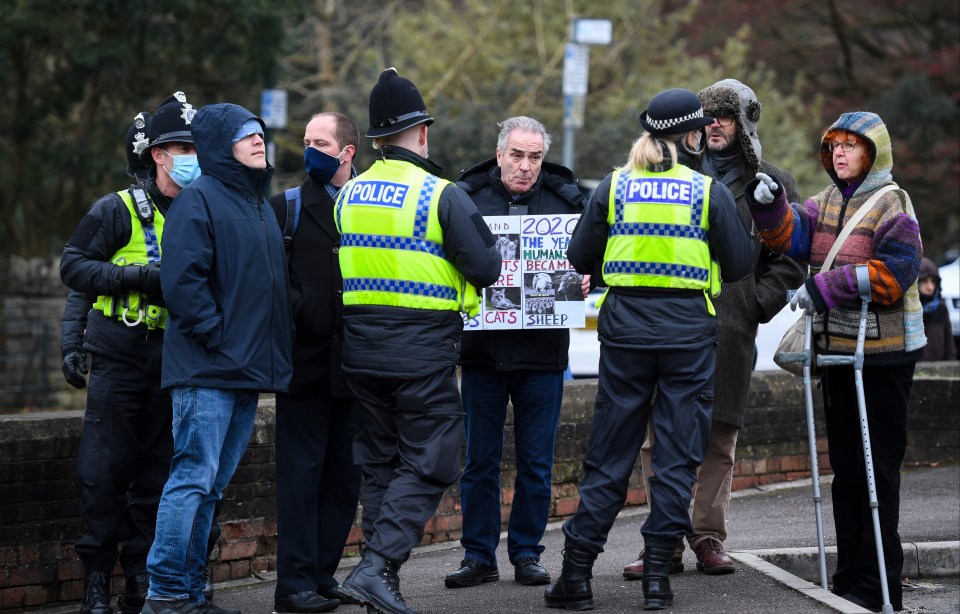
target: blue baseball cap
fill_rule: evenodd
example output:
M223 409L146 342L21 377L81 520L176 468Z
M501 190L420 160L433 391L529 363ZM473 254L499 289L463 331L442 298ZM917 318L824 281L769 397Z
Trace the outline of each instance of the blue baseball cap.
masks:
M245 121L236 132L232 140L234 144L247 137L253 134L258 134L262 137L264 134L262 126L259 120L251 118Z

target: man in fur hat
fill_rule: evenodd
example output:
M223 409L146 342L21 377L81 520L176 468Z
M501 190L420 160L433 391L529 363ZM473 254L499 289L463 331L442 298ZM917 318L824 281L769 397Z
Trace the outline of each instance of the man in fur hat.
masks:
M736 569L722 546L726 538L726 516L729 501L738 430L742 427L753 364L755 338L758 326L774 317L786 303L786 291L800 285L805 278L805 269L790 259L773 253L760 242L745 199L745 186L759 171L768 174L786 188L790 202L800 202L795 181L791 174L763 159L757 128L761 113L761 105L752 89L735 79L725 79L699 92L705 115L715 118L705 129L706 147L701 159L701 172L725 184L734 196L741 219L758 247L753 275L734 282L725 282L717 304L719 331L711 434L695 489L692 521L693 533L687 538L697 557L697 568L708 575L732 574ZM623 569L625 579L640 579L644 563L641 557ZM671 573L683 570L681 542L674 557ZM648 453L641 456L645 474L651 465Z

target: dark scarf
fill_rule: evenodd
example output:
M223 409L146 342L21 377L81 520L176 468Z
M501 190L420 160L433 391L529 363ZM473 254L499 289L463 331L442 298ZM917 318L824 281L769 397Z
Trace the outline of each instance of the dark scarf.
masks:
M707 149L702 157L702 165L704 172L712 177L718 178L723 183L728 186L732 185L740 179L741 163L741 154L739 143L736 141L725 149L718 151Z
M927 296L921 293L919 295L923 313L927 314L935 312L938 308L941 302L941 298L939 289L931 296Z

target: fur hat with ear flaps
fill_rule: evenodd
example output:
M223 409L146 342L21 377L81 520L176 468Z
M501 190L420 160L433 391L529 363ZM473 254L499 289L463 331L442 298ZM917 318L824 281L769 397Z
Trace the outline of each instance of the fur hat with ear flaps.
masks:
M737 133L738 141L748 164L754 173L758 171L762 157L762 150L758 135L757 125L761 115L761 106L753 89L734 79L724 79L700 91L698 95L703 105L705 114L714 117L734 117L737 121Z

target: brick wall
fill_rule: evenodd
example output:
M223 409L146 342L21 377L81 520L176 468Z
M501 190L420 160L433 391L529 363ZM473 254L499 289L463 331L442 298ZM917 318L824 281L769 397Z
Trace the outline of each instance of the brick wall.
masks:
M82 569L70 545L83 529L77 519L79 500L73 472L82 417L80 410L0 416L0 610L80 600L82 588ZM274 513L273 399L263 399L252 441L226 494L222 512L223 534L211 569L214 582L245 577L255 572L275 569L276 523ZM809 476L803 394L799 379L784 373L758 373L752 378L746 427L740 433L733 489ZM907 462L915 463L960 461L960 362L920 366L913 387ZM577 485L590 434L596 380L566 382L563 412L558 431L551 514L554 520L571 515L577 506ZM460 538L459 492L455 484L447 492L435 516L427 524L423 543L443 542ZM506 520L513 495L512 433L508 427L503 468L502 518ZM643 504L645 500L639 462L632 476L627 505ZM356 554L360 543L360 530L355 526L344 554ZM821 471L829 471L824 438L819 439ZM120 591L122 579L116 569L114 590Z

